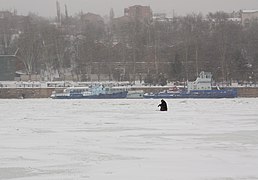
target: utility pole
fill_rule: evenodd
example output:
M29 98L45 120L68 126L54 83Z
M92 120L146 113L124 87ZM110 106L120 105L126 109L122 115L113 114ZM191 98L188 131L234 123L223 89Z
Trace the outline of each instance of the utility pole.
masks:
M60 5L59 1L56 1L57 17L57 24L58 22L61 26L61 16Z
M68 18L69 18L67 6L65 3L65 12L66 24L68 22Z

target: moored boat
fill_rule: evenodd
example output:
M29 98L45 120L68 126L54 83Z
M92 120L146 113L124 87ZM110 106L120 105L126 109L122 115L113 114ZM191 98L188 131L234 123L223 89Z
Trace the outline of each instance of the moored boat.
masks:
M162 92L156 93L148 93L144 94L144 98L236 98L237 96L237 92L236 88L230 88L218 89L220 88L213 89L212 86L212 74L209 72L203 72L203 70L194 82L188 82L187 84L187 88L185 89L178 89L174 88L171 90L167 90Z
M142 90L129 90L126 98L129 99L142 99L144 95L144 91Z
M112 87L100 85L91 85L93 86L85 87L71 87L64 89L64 91L60 93L54 92L52 93L51 98L56 99L113 99L126 98L127 96L127 89L123 87Z

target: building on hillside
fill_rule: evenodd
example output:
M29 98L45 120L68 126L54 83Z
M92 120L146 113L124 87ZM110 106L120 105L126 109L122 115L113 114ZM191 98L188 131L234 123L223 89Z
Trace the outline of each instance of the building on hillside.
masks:
M241 16L242 24L243 26L248 27L252 21L257 21L258 23L258 10L242 10L241 12Z
M81 18L82 25L81 29L82 27L81 31L85 31L82 29L90 27L95 29L93 30L96 32L102 33L103 32L105 28L104 19L99 15L91 13L87 13L85 14L81 14L80 18Z
M104 19L99 15L91 13L85 13L87 14L82 14L81 16L81 20L84 22L92 23L97 24L103 24L104 26Z
M151 20L153 15L150 6L146 6L137 5L133 6L130 6L132 7L126 8L124 10L124 15L127 16L128 16L134 19L137 19L141 21L147 21Z
M241 18L227 18L227 20L238 24L241 24Z
M155 21L159 21L164 22L162 21L167 21L166 17L167 19L167 17L166 13L157 13L153 14L153 20Z
M128 16L121 16L123 17L114 18L112 22L112 31L116 32L114 34L113 40L114 38L115 42L117 39L124 39L122 40L126 41L130 38L126 36L127 32L131 30L130 27L132 23L131 17L130 19Z
M174 17L168 17L166 13L155 13L153 16L153 21L160 22L172 22L176 20L176 18Z
M13 17L14 15L12 12L8 11L0 11L0 19L9 18Z
M0 55L0 81L13 81L15 78L16 72L17 58L13 55Z
M116 41L119 39L123 39L124 43L125 42L131 37L125 35L128 34L126 35L130 34L128 32L133 30L132 27L135 26L136 22L141 23L146 22L150 22L153 18L153 16L151 8L148 6L135 5L124 9L124 16L112 19L112 29L115 33L115 35L114 40Z

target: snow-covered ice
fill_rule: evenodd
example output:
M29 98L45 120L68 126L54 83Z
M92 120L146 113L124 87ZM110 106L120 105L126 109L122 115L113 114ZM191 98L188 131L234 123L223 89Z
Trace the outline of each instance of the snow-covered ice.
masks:
M60 100L44 99L0 100L0 180L12 179L27 180L68 180L78 179L101 180L258 180L258 99L236 98L238 99L218 99L214 100L202 99L189 99L167 100L169 111L164 113L157 110L160 100L150 99L126 100Z

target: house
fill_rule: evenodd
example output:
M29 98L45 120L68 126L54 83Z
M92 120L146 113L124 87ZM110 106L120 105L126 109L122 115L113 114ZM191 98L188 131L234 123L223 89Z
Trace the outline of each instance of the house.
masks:
M242 24L243 26L248 27L252 21L258 21L258 10L242 10L241 12L241 16Z
M8 11L0 11L0 19L10 18L14 16L14 14Z
M81 20L86 23L94 24L98 24L99 25L104 26L104 19L99 15L91 13L85 13L87 14L82 14L81 16Z
M16 71L16 66L17 58L13 55L0 55L0 81L13 81L15 79Z
M87 28L90 28L92 32L93 31L94 31L100 34L102 34L103 33L105 28L104 19L99 15L91 13L87 13L85 14L81 14L81 15L80 19L82 23L82 27L81 31L86 31L90 30Z
M124 10L124 16L128 16L133 19L136 19L142 21L150 21L152 18L153 14L151 9L150 6L146 6L137 5L133 6L130 6L132 7L126 8Z

